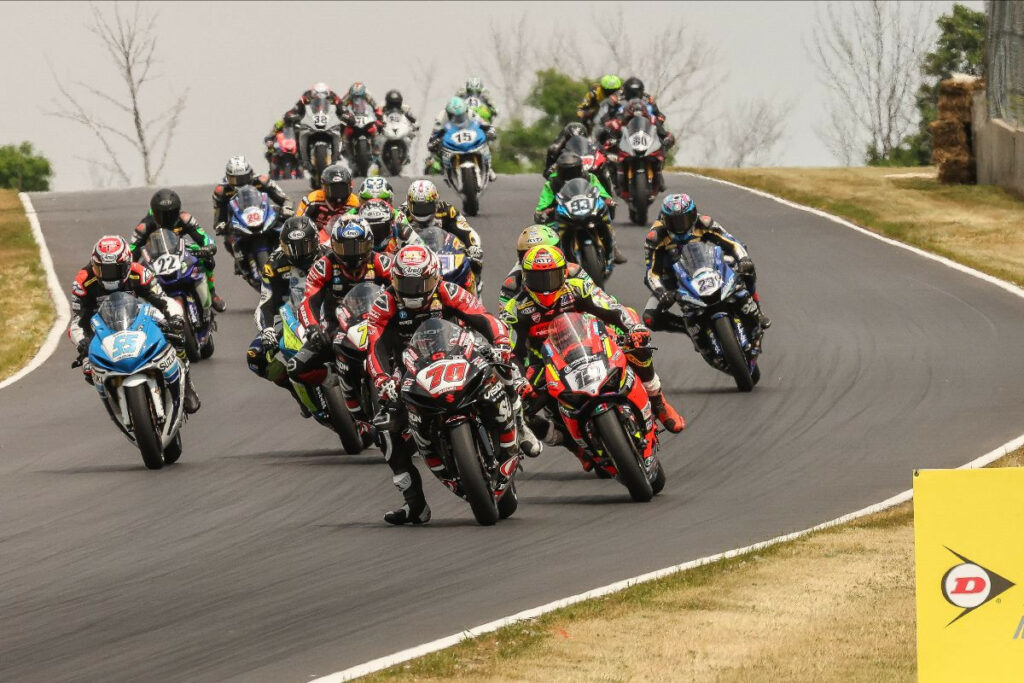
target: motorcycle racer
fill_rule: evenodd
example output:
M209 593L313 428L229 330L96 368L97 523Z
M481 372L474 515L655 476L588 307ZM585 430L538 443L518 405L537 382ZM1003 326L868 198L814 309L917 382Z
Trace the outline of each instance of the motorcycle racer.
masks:
M438 227L458 237L467 247L467 253L471 259L473 272L479 283L482 270L483 251L479 234L471 227L463 214L450 203L439 199L439 194L433 182L424 179L414 181L409 187L406 201L398 210L415 231L431 227Z
M384 176L367 176L360 185L357 192L360 206L369 200L375 198L382 199L391 204L394 190L390 182Z
M522 282L522 270L521 263L524 256L532 247L544 245L558 247L560 243L560 237L554 229L544 224L535 224L526 227L521 233L517 241L517 258L516 263L503 282L499 294L499 311L503 310L509 299L513 298L521 290ZM582 276L590 278L584 270L579 269Z
M434 125L427 144L427 149L431 156L425 161L425 167L429 169L442 167L440 157L442 142L447 125L462 126L469 122L470 114L464 99L457 96L451 98L444 109L435 120ZM476 121L486 135L487 140L492 141L497 137L492 124L477 118ZM492 167L489 171L489 181L494 181L497 177Z
M577 115L588 130L592 130L594 126L593 118L599 110L603 101L617 93L622 86L622 81L618 76L611 74L605 74L599 82L593 85L577 108Z
M94 334L91 322L92 316L99 310L99 299L118 291L131 293L151 304L162 316L156 318L166 332L168 341L176 348L180 361L185 369L185 392L183 404L186 413L196 413L200 407L200 402L192 382L183 345L183 332L185 323L181 306L176 300L166 295L151 271L132 260L132 253L128 240L118 235L107 235L100 238L93 249L89 263L78 271L71 287L72 299L71 303L72 317L68 330L69 339L76 347L79 355L76 363L81 363L87 384L93 385L92 371L88 358L88 349Z
M333 219L346 213L359 206L359 197L352 192L352 174L346 167L339 164L333 164L326 167L321 174L321 188L313 191L304 196L295 212L297 216L307 216L318 226L321 242L325 243L329 240L328 225Z
M547 149L545 163L545 178L549 175L558 158L563 151L567 142L574 136L587 137L587 132L586 128L581 122L571 122L565 126L553 143Z
M217 245L192 215L181 210L181 199L175 191L168 189L160 189L152 196L148 213L135 228L130 247L133 253L133 260L138 261L141 256L140 247L144 246L153 232L160 229L168 229L180 236L183 232L192 238L194 244L189 248L200 260L206 276L214 310L221 312L226 311L226 302L217 294L214 274L215 262L213 258L217 250Z
M261 192L266 193L271 200L280 207L282 217L287 218L294 214L292 202L275 181L265 174L256 176L251 165L244 156L238 155L230 158L226 165L224 180L214 188L213 197L215 234L224 235L230 214L229 203L240 187L251 185ZM225 246L228 252L233 255L233 246L230 241L225 241Z
M720 246L725 254L734 259L734 269L743 279L757 307L757 315L762 329L770 328L771 320L763 313L756 287L756 269L743 244L709 216L700 214L689 194L670 194L664 199L659 215L648 232L645 244L645 283L652 293L645 306L642 318L652 330L665 329L671 322L674 329L685 329L681 316L669 312L676 299L676 279L673 268L676 253L681 246L692 241L708 241Z
M394 112L398 112L404 115L413 126L413 130L418 130L419 126L417 119L413 115L408 105L403 103L403 97L400 91L396 89L391 89L385 95L385 99L383 109L383 115Z
M321 97L326 98L329 102L335 106L336 114L340 119L343 113L342 103L343 99L324 82L318 82L302 94L296 104L285 114L283 118L290 116L294 117L296 121L300 120L305 115L306 107L312 100Z
M476 97L480 99L490 112L490 116L487 122L493 125L494 120L498 117L499 113L489 93L484 87L482 80L478 77L471 77L467 79L465 87L456 92L456 96L464 100L470 97Z
M357 210L353 209L349 212L348 216L358 216L369 224L373 233L374 243L374 251L390 254L394 254L403 246L409 243L420 243L420 239L403 214L398 213L386 200L374 198L367 201Z

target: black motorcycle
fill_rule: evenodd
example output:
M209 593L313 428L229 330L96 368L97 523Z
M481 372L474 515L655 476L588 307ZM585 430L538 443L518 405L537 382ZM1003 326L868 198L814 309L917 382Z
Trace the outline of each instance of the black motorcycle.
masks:
M568 260L580 264L598 286L603 286L612 271L614 264L612 259L608 207L598 190L587 179L575 178L565 183L556 194L557 205L552 226L560 234L562 250Z

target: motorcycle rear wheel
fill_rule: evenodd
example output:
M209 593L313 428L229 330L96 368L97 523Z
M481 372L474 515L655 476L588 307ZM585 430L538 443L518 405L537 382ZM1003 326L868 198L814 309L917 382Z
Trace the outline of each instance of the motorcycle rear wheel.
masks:
M624 429L617 412L610 410L595 417L595 425L606 452L612 459L618 472L618 479L628 490L633 500L637 502L649 502L654 496L652 485L640 464L640 457Z
M148 385L144 384L125 387L125 397L130 418L132 423L134 436L146 467L152 470L161 469L165 463L160 437L156 430Z
M479 209L479 200L478 196L479 192L475 168L466 166L460 169L462 177L463 213L468 216L477 216Z
M726 363L739 391L744 392L749 392L753 389L754 383L745 354L740 346L733 328L732 322L728 316L723 316L713 320L714 332L720 344Z
M471 424L463 422L450 429L448 436L456 466L458 470L462 489L478 523L483 526L494 525L500 517L494 498L487 481L472 432Z
M334 374L329 373L323 383L322 388L330 415L330 419L333 430L337 433L344 449L348 454L353 455L359 454L363 449L362 438L357 425L346 404L343 390Z
M596 244L591 243L582 245L581 252L581 265L597 286L603 287L605 283L605 267L599 256Z

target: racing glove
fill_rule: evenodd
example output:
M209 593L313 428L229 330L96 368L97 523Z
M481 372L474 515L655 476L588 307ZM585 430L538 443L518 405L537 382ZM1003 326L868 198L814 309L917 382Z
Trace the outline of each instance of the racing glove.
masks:
M306 340L309 347L314 350L321 350L331 343L330 337L321 325L309 325L306 330Z
M223 236L226 232L226 223L222 221L216 224L214 228L215 234L218 236Z
M671 305L675 302L676 298L675 292L670 291L662 287L655 295L661 305L667 307Z
M630 343L633 348L641 348L646 346L650 343L651 335L651 330L647 327L643 325L635 325L629 329L627 333Z
M217 245L212 243L207 245L196 247L193 251L199 258L208 259L214 256L217 251Z
M471 245L467 247L467 253L471 260L478 262L482 262L483 256L483 252L482 248L478 245Z
M277 335L275 329L271 327L267 327L262 330L260 334L262 344L265 350L276 348L278 341Z
M737 262L735 270L738 274L745 275L753 274L754 269L753 260L748 257L743 257Z
M493 345L495 355L498 361L507 364L511 364L513 360L513 351L511 345L505 342L500 342Z
M291 201L285 201L281 206L281 213L283 220L294 216L295 212L294 206Z
M375 383L379 401L383 404L391 406L398 402L398 389L395 381L391 376L386 376L382 379Z

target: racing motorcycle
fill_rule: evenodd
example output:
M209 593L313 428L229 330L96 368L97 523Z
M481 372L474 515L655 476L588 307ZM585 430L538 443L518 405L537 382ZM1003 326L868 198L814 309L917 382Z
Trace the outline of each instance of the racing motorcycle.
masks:
M628 490L634 501L646 502L664 488L665 472L656 454L658 438L647 393L627 362L622 348L601 322L592 316L576 313L565 313L555 318L548 329L548 337L540 348L545 364L546 390L556 399L561 418L571 436L584 451L598 472L618 479Z
M229 203L230 215L230 222L227 238L231 240L236 262L236 268L242 276L258 293L261 289L263 268L267 261L271 252L278 246L280 229L277 212L267 195L250 185L240 187Z
M478 297L478 283L471 267L471 260L468 255L464 243L456 236L438 227L430 227L418 232L419 237L438 257L441 266L442 278L446 281L456 284Z
M764 330L760 326L756 305L743 280L732 268L731 257L724 256L721 247L712 243L696 241L681 246L673 267L677 282L676 298L695 348L709 365L733 377L739 391L750 392L760 379L758 360Z
M578 155L581 159L584 174L591 173L595 175L601 183L606 192L611 196L615 196L615 190L613 180L615 172L605 155L591 139L581 136L572 136L566 143L564 149ZM614 221L615 207L609 206L609 217Z
M414 132L414 128L404 113L396 110L387 113L384 118L383 136L384 140L381 156L381 163L388 176L398 176L409 161L409 150L411 138Z
M664 153L659 135L655 125L650 119L638 115L632 117L621 132L617 145L618 151L618 165L624 175L624 186L619 188L619 196L628 201L630 220L634 225L647 225L648 208L653 203L657 193L657 174L664 162ZM608 124L614 128L618 122L617 118Z
M322 382L314 387L312 391L304 384L292 381L293 388L301 403L317 422L337 433L346 454L358 454L368 445L369 439L365 440L354 418L348 409L340 377L341 373L336 363L332 361L325 365L326 375ZM303 299L305 286L305 273L294 270L290 276L290 299L278 309L281 331L279 338L279 350L287 363L302 347L305 340L305 330L296 312Z
M345 112L344 122L346 126L344 132L345 155L351 162L352 171L354 176L365 176L370 175L371 166L374 162L373 155L374 141L378 134L377 115L373 108L363 99L354 103L350 109Z
M165 293L178 301L183 309L185 323L183 333L185 350L189 361L194 362L208 358L214 353L213 333L216 328L207 279L198 259L188 247L189 240L182 239L171 230L161 229L151 234L144 248L141 261L154 273Z
M334 346L340 363L339 379L346 396L349 400L358 402L362 414L366 420L370 420L377 412L379 406L373 384L365 368L366 355L368 347L368 318L374 302L382 290L382 286L369 282L361 282L348 292L338 307L337 314L339 325L339 333L335 338Z
M282 129L276 133L270 161L270 177L276 180L297 178L301 176L301 163L299 156L298 135L295 126L287 122Z
M464 214L468 216L476 216L479 210L479 197L487 187L489 175L491 158L487 137L483 129L475 119L471 118L460 127L448 122L442 135L441 154L445 182L462 197Z
M342 130L342 121L337 117L335 105L325 96L315 97L307 106L305 114L299 125L299 149L303 165L310 173L310 184L313 189L319 189L321 182L320 177L323 170L338 159L341 146Z
M124 292L114 292L103 300L90 322L95 333L88 350L94 385L112 420L127 438L137 446L147 469L159 469L178 460L182 453L181 428L184 422L184 392L188 367L179 360L175 349L167 340L157 322L150 304L139 301L134 295Z
M597 188L591 185L587 179L575 178L565 183L556 195L556 208L552 225L559 233L561 240L561 248L567 259L580 264L598 286L603 286L614 266L610 246L608 208Z
M486 123L490 123L493 116L491 109L485 104L481 98L475 95L470 95L464 99L468 110L471 114Z
M435 450L421 454L434 475L449 489L469 502L475 518L480 525L492 525L514 513L518 504L514 476L518 468L518 456L500 462L496 435L488 432L476 410L478 402L492 399L504 390L493 368L491 348L470 331L444 319L434 318L422 322L403 353L403 364L406 370L401 386L403 401L412 406L410 420L420 420L420 430L431 434Z

